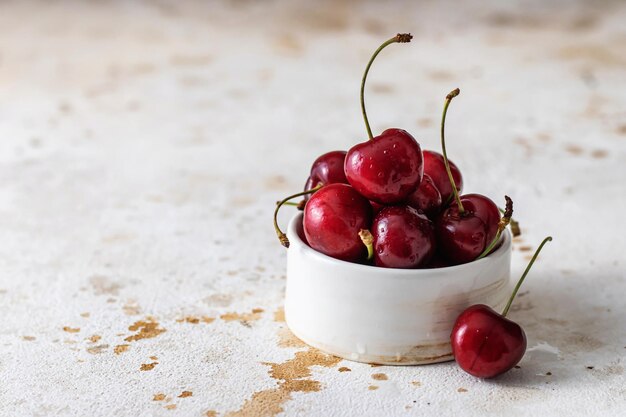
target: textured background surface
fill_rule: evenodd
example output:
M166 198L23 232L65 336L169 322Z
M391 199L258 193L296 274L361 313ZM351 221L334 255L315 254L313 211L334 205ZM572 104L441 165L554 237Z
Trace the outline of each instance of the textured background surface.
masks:
M429 2L418 4L255 2L236 1L201 5L191 2L1 2L0 7L0 403L0 416L116 416L377 415L617 415L626 413L625 255L626 59L626 4L617 2L551 2L468 4ZM531 251L547 233L554 236L528 280L510 316L526 327L530 349L518 368L493 381L479 381L463 373L452 363L422 367L372 367L327 357L290 338L281 315L286 255L273 234L271 215L275 199L301 188L313 158L327 150L347 148L366 137L357 105L360 76L369 55L380 42L399 31L413 32L413 43L388 47L373 67L368 88L368 108L375 133L393 125L410 130L426 148L438 148L437 126L443 98L455 86L463 91L451 106L448 121L449 153L465 174L467 190L484 193L499 201L505 192L512 196L525 233L515 246L512 275L519 276Z

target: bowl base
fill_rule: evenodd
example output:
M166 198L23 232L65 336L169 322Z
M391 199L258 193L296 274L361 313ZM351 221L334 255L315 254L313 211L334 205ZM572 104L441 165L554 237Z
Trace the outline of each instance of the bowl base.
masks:
M308 338L297 331L290 326L288 326L293 334L299 339L308 345L330 355L336 356L346 360L373 365L407 366L424 365L446 362L454 360L451 350L449 342L422 346L415 346L405 353L392 356L383 355L361 354L353 352L343 352L331 347ZM443 351L443 354L436 354L433 350Z

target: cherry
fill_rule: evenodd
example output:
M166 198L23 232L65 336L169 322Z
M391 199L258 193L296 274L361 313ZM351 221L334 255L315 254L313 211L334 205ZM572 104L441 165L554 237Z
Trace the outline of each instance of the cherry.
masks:
M498 233L500 216L497 205L487 197L477 194L468 194L459 198L464 208L463 213L457 204L452 204L437 217L435 224L438 244L440 248L440 253L449 261L454 264L460 264L472 261L478 258L494 239Z
M502 314L498 313L488 306L481 304L471 306L462 312L457 318L451 333L452 352L456 361L463 370L474 376L482 378L492 378L509 370L519 362L525 353L527 344L525 332L518 324L506 318L509 309L522 283L545 243L552 240L550 236L543 240L517 284Z
M440 211L442 204L442 198L438 189L429 175L424 174L421 182L417 189L413 193L408 196L406 203L412 207L423 213L430 218L433 218Z
M445 164L443 155L437 152L428 150L423 150L424 170L424 175L429 175L432 181L439 191L440 192L443 203L446 204L450 201L453 195L452 187L449 180ZM463 178L461 173L457 166L452 161L448 160L451 172L459 193L462 192L463 186Z
M418 187L422 179L423 169L423 160L421 148L415 139L405 130L393 128L385 130L381 135L374 137L369 124L364 102L364 88L368 72L376 56L387 46L393 43L408 43L413 37L409 34L399 34L384 43L377 49L368 62L362 79L360 95L362 113L368 134L369 140L354 146L347 152L344 168L348 182L362 195L375 202L383 204L392 204L401 202Z
M336 183L348 184L344 171L344 164L346 155L346 151L332 151L319 156L313 163L304 190L310 190L320 185L326 185ZM311 195L306 195L303 199L308 200Z
M453 203L438 216L435 223L438 244L440 248L440 253L449 261L454 264L459 264L468 262L486 254L482 253L487 249L491 250L498 241L493 242L499 230L504 228L508 223L512 214L512 201L507 196L507 207L511 213L501 223L499 210L496 204L489 198L478 194L471 194L463 196L459 195L447 158L444 129L447 110L452 99L460 93L458 88L447 95L444 106L441 127L441 142L445 167L456 204Z
M374 264L378 266L392 268L416 268L427 264L433 256L435 251L435 240L433 223L425 216L410 206L391 206L383 209L376 215L372 224L373 248Z
M370 226L372 218L372 208L368 200L363 197L351 186L344 184L331 184L322 187L312 195L305 207L303 225L305 235L310 247L331 257L347 261L357 262L366 258L366 249L359 236L360 229L366 229Z

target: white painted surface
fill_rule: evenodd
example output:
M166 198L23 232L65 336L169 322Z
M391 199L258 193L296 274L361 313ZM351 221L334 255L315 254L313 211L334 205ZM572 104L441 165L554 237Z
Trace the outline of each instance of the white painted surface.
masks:
M241 409L255 413L295 415L617 416L625 414L626 221L624 216L626 137L626 5L617 1L585 6L576 2L520 2L395 4L238 2L201 5L191 2L6 2L0 3L0 405L1 416L201 416L212 410L222 416ZM494 381L477 381L450 363L421 367L372 367L344 361L335 364L284 338L284 323L273 319L283 302L286 253L274 236L270 221L275 199L302 188L309 164L324 151L346 148L366 138L358 107L358 84L367 57L380 42L399 31L412 31L414 42L385 49L372 69L367 101L374 132L393 126L409 129L425 148L437 148L437 127L444 96L455 87L462 88L448 115L449 153L464 173L468 191L485 193L498 201L505 192L512 197L524 231L523 241L514 245L512 275L518 277L526 263L524 245L535 247L546 234L553 235L509 316L524 326L531 348L517 369ZM128 343L128 351L115 354L114 347ZM374 373L386 373L388 380L373 380ZM144 320L144 333L131 325ZM293 372L287 376L277 373L286 366ZM293 213L284 210L282 225Z

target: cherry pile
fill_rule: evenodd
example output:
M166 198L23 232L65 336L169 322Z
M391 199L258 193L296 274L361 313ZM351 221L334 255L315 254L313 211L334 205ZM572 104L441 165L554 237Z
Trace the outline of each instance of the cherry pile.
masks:
M513 202L505 195L505 209L501 209L489 198L480 194L462 194L463 178L459 169L447 156L445 140L445 119L450 102L461 92L457 88L447 95L444 104L440 129L441 153L422 149L413 136L403 129L391 128L374 137L370 128L364 102L364 91L367 75L374 60L385 47L393 43L408 43L413 37L409 34L398 34L381 45L370 58L362 78L360 96L362 112L369 140L356 145L347 151L334 151L319 156L313 163L303 191L278 201L274 214L274 227L282 245L289 248L289 240L277 225L277 215L283 204L295 205L304 212L303 221L304 238L310 247L336 259L388 268L438 268L470 262L488 255L497 247L504 229L510 224L514 236L519 235L519 226L512 220ZM455 360L462 369L476 377L491 378L509 370L520 361L526 351L526 337L522 328L506 316L517 292L542 248L552 237L547 237L540 245L517 284L502 314L485 305L471 305L459 315L451 332L450 340ZM289 201L304 195L300 203L294 204Z
M362 112L369 139L352 147L347 151L332 151L318 157L313 164L303 192L292 195L278 203L274 215L274 225L281 244L288 247L290 242L277 224L277 214L281 206L302 195L305 199L296 205L304 211L303 226L305 238L311 248L337 259L389 268L434 268L466 263L487 256L498 244L502 232L511 221L512 201L508 196L502 217L497 205L488 197L478 194L462 194L463 178L460 169L447 157L444 132L445 120L449 104L460 92L457 88L446 96L441 123L441 153L422 149L414 137L404 129L390 128L373 137L365 108L364 89L368 73L375 58L385 47L393 43L408 43L413 37L409 34L398 34L381 45L369 60L362 79L360 99Z

